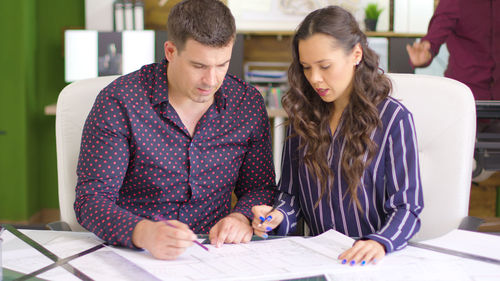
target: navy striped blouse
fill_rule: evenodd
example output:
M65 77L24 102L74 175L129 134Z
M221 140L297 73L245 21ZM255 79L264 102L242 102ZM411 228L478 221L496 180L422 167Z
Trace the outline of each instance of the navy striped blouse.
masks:
M355 203L351 201L350 192L345 196L348 185L341 175L341 167L340 163L345 143L343 136L338 133L343 124L342 119L332 138L332 142L327 157L334 174L333 186L330 201L325 195L315 210L314 206L320 194L319 181L309 173L302 159L304 151L297 151L301 141L298 136L288 138L284 146L282 165L282 176L278 187L282 192L279 198L281 202L279 208L286 217L276 231L280 236L295 231L298 218L303 216L313 235L318 235L330 229L334 229L349 236L378 241L385 246L387 253L406 247L408 241L420 228L419 214L423 207L423 199L419 168L416 134L412 115L401 103L390 97L378 104L379 113L383 126L376 129L371 136L378 147L376 154L363 175L358 192L358 197L364 212L358 210ZM294 129L289 127L287 134L291 134Z

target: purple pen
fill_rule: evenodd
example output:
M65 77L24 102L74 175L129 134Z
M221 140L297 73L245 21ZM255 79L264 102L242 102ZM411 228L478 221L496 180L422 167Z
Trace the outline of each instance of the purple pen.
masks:
M175 228L178 228L169 222L165 220L160 217L155 217L155 219L156 219L163 222L164 223L168 226ZM193 240L193 242L203 248L204 250L209 251L209 248L208 248L196 240Z

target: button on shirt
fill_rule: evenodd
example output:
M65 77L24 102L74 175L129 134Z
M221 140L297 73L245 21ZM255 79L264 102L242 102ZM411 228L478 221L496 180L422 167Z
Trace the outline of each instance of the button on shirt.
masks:
M261 186L273 183L275 178L272 157L269 120L262 96L255 88L230 75L226 75L222 85L215 95L214 102L198 123L192 138L172 106L168 103L167 63L164 59L161 63L148 65L135 72L118 78L100 92L85 123L77 171L78 181L76 189L75 212L80 224L111 244L133 247L131 240L133 229L140 220L159 218L177 220L187 224L195 233L208 233L211 227L230 213L232 190L239 199L233 211L239 212L252 219L251 209L252 205L271 204L274 194Z
M321 193L316 177L310 174L302 159L305 154L303 149L299 150L301 142L300 137L296 136L288 139L283 150L282 175L278 189L283 192L278 199L281 200L279 208L285 216L277 231L280 236L295 231L298 218L303 216L313 235L318 235L332 228L348 236L374 240L384 245L388 253L403 248L420 227L418 216L423 207L423 201L418 159L418 153L415 129L411 113L401 104L392 98L387 98L378 105L379 115L383 125L375 130L371 138L378 145L378 150L363 175L358 191L358 198L364 211L360 212L347 191L348 185L341 174L340 163L346 139L340 134L342 119L333 137L328 156L328 160L334 175L331 197L323 196L317 208L313 208ZM293 135L293 128L288 128L288 135Z

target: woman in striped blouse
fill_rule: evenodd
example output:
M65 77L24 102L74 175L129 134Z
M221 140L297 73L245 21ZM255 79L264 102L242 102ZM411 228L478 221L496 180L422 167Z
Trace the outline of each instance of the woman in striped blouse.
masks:
M281 192L276 210L270 213L272 220L264 223L258 218L269 214L270 206L257 206L252 209L254 216L253 227L256 234L265 237L267 231L276 228L277 234L284 235L295 230L297 219L303 217L314 236L332 229L358 239L353 247L338 256L342 263L357 264L375 263L388 253L405 247L408 241L420 228L419 214L423 207L423 200L418 161L417 142L412 114L400 103L389 95L392 82L378 69L378 56L368 47L366 37L351 14L338 6L330 6L313 12L303 20L293 38L292 48L293 60L289 70L290 90L283 96L282 103L289 116L288 137L284 146L282 164L282 175L278 188Z

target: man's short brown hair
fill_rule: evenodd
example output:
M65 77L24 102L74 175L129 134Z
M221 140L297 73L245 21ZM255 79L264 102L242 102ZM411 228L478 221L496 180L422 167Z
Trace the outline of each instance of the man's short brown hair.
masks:
M188 39L192 39L204 45L215 47L221 47L225 46L233 40L235 36L236 30L234 18L229 8L225 4L218 0L184 0L174 6L171 10L168 19L167 29L168 35L168 39L174 43L179 51L183 50Z

